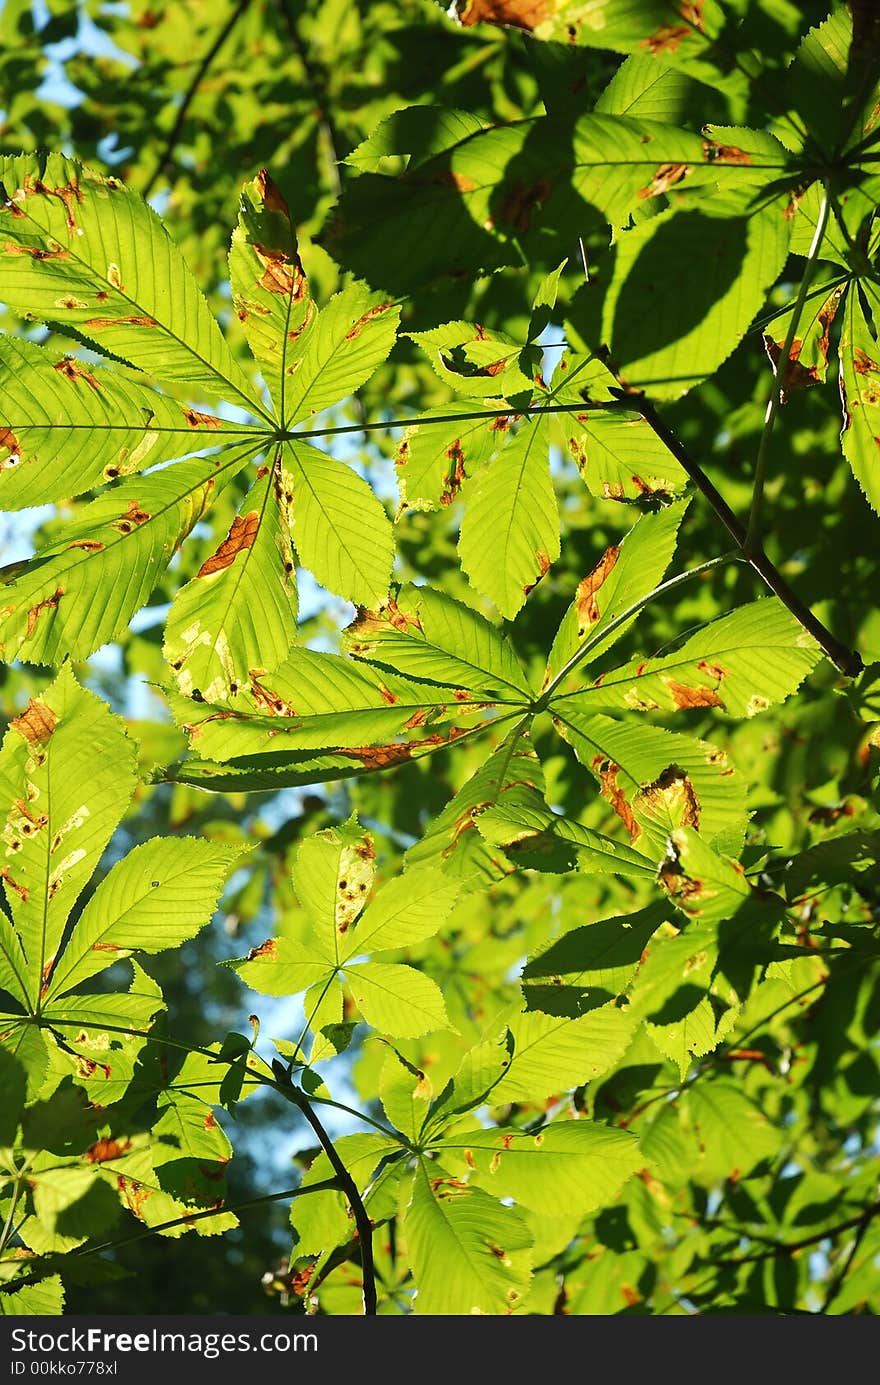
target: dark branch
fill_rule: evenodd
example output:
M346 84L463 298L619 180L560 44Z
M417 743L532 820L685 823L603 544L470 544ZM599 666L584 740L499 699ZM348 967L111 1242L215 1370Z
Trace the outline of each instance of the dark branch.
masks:
M147 199L170 161L179 138L190 107L199 87L220 50L249 4L251 0L240 0L227 21L202 59L181 101L174 124L168 136L162 152L154 170L142 192L143 197Z

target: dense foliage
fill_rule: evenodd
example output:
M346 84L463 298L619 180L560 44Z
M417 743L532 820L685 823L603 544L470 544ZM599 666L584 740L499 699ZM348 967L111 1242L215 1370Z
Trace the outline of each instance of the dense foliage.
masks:
M876 609L880 418L880 25L871 5L799 6L780 0L462 0L447 14L431 0L8 1L0 15L0 504L8 553L0 593L3 855L0 864L0 1311L19 1314L103 1311L553 1315L872 1312L877 1301L880 1212L877 1191L880 622Z

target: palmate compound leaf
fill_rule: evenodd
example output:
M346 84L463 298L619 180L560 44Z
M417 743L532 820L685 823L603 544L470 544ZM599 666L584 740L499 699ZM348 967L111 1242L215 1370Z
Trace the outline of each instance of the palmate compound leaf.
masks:
M115 178L106 179L53 154L2 160L0 291L6 304L31 319L41 320L118 362L115 370L93 367L73 355L56 360L28 342L0 341L0 367L8 381L0 411L0 500L17 507L78 495L109 481L110 487L81 509L30 562L5 571L0 636L5 657L57 663L67 654L85 656L123 630L211 500L251 459L257 464L256 480L227 536L173 606L168 628L168 654L185 692L209 687L223 695L243 683L251 670L272 667L283 659L295 639L294 543L298 560L341 597L373 604L387 591L393 547L389 521L369 487L352 469L290 435L290 430L355 391L385 358L394 340L399 311L358 284L350 284L318 312L301 269L286 206L265 172L246 187L229 269L237 310L273 398L268 410L236 364L183 259L153 211ZM178 403L155 387L157 381L244 408L257 422L238 425Z
M385 885L365 908L375 877L373 841L352 821L340 827L323 831L303 841L297 852L293 871L294 887L309 920L309 930L301 942L282 935L253 949L247 958L230 963L245 982L265 995L288 996L313 987L314 1005L306 1010L309 1024L320 1034L316 1008L328 987L342 978L367 1023L395 1037L416 1037L430 1030L449 1027L442 995L432 979L406 964L363 960L365 955L404 948L432 936L442 926L459 893L458 885L432 867L414 868Z
M3 980L20 1012L4 1017L4 1045L16 1053L20 1031L38 1014L42 1030L51 1035L55 1018L62 1039L76 1038L76 1023L85 1027L80 1038L88 1049L88 1028L101 1025L101 1006L83 1006L71 993L78 984L135 951L153 953L178 945L209 921L224 881L240 852L198 839L155 840L136 849L112 868L71 928L68 919L110 836L124 814L136 786L135 751L119 720L66 669L10 726L0 752L0 793L4 807L5 864L0 868L12 921L2 930ZM133 995L131 1027L140 1028L146 1014ZM124 1026L129 997L124 997L115 1021ZM155 994L145 997L153 1013L162 1006Z
M405 294L424 281L445 273L463 274L521 262L521 249L551 229L563 255L584 231L585 216L600 217L613 228L626 225L631 213L670 190L688 193L716 187L754 186L756 176L768 183L786 173L789 157L781 145L750 168L737 147L727 148L661 121L598 112L580 115L573 125L568 111L467 133L459 142L395 176L369 171L349 181L325 236L335 258L360 277L385 290ZM424 131L412 134L412 145L424 147Z

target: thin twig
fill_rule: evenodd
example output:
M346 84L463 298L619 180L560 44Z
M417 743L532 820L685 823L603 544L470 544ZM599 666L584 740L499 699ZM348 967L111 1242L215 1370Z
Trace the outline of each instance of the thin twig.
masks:
M862 1227L866 1229L871 1220L880 1212L880 1202L876 1202L856 1216L835 1226L811 1234L796 1241L777 1243L767 1250L750 1255L716 1260L717 1265L738 1266L766 1261L784 1255L791 1255L817 1244L827 1239L831 1239L855 1227Z
M326 85L311 59L293 16L288 0L280 0L280 7L294 49L304 72L308 89L317 109L319 129L323 137L329 155L328 166L334 193L338 199L342 191L340 144L338 133L328 104Z
M827 1313L840 1292L858 1251L872 1221L880 1211L880 1201L869 1207L862 1215L860 1224L842 1265L832 1279L819 1310L821 1314Z
M751 566L838 668L849 677L856 677L863 668L862 656L841 643L798 597L759 544L749 549L746 528L730 508L709 478L677 437L661 419L652 403L641 393L628 394L621 389L619 398L638 410L677 460L727 529Z
M279 1080L278 1089L286 1098L300 1110L314 1131L337 1177L341 1189L349 1202L358 1233L363 1279L364 1314L369 1317L377 1314L377 1296L372 1246L372 1224L354 1180L336 1150L332 1140L315 1113L305 1092L294 1084L288 1076L287 1081Z
M62 1265L74 1258L78 1259L123 1247L168 1230L220 1215L232 1214L271 1202L295 1198L312 1193L339 1188L339 1180L335 1177L317 1183L258 1196L229 1205L205 1209L147 1227L122 1237L97 1244L76 1248L69 1252L58 1252L40 1257L43 1263L40 1269L14 1279L0 1283L0 1294L14 1292L33 1283L37 1283L54 1273L56 1258ZM11 1264L21 1265L21 1258L13 1260L0 1260L0 1265Z
M142 192L144 199L148 198L171 158L179 138L190 107L199 87L220 50L248 6L251 0L240 0L225 24L204 56L195 73L181 101L174 124L167 138L162 152L154 170Z

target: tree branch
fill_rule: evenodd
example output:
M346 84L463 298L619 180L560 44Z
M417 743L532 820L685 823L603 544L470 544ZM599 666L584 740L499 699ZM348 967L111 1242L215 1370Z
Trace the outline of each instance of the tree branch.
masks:
M144 199L148 198L171 158L180 135L190 107L199 87L220 50L248 6L251 0L239 0L239 2L201 61L181 101L175 121L156 166L142 192Z
M293 1083L289 1073L277 1060L273 1065L278 1082L277 1090L300 1110L315 1133L335 1173L341 1190L348 1199L357 1228L363 1277L363 1292L364 1314L368 1316L377 1315L377 1297L372 1246L372 1225L357 1187L348 1170L336 1150L332 1140L312 1108L307 1094Z
M838 668L849 677L856 677L863 668L862 656L841 643L799 598L766 554L760 544L750 547L746 528L730 508L709 478L677 437L659 416L653 404L641 393L629 393L621 389L615 392L621 403L640 412L654 432L667 447L722 522L751 566Z

